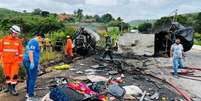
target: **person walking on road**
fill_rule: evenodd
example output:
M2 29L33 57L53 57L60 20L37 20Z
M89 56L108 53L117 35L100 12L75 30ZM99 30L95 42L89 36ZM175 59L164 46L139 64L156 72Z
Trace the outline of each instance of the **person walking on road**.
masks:
M176 78L177 76L178 72L177 74L178 68L183 68L183 63L184 53L184 49L182 44L181 43L180 39L178 38L176 38L176 41L171 47L170 55L172 63L173 63L173 72L174 70L173 74Z
M27 100L30 101L32 99L34 99L34 88L36 83L38 68L40 57L40 43L42 43L44 36L44 35L38 32L36 32L35 35L35 37L29 41L26 47L26 50L25 50L23 63L25 68L26 68L27 74L27 82L26 80L27 86L27 93L26 97L28 97Z
M18 35L20 32L21 31L19 26L15 25L13 25L10 29L11 33L7 36L3 37L0 41L0 57L2 62L3 72L5 76L6 80L7 88L6 92L8 92L9 91L12 95L17 96L18 94L16 90L17 81L18 77L19 65L22 61L23 59L23 49L22 40L18 38Z

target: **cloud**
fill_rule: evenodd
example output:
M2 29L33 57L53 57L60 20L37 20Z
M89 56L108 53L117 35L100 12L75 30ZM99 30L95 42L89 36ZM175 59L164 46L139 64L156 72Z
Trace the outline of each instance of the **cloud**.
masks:
M135 19L152 19L159 18L163 16L168 16L173 10L178 9L178 13L185 13L201 11L201 0L32 0L31 2L28 0L15 0L13 3L13 0L0 0L0 7L15 10L22 11L24 10L31 11L36 8L40 8L43 10L47 10L51 12L56 12L61 13L65 12L69 13L73 13L73 11L79 9L83 9L85 14L97 14L101 15L106 13L110 13L114 16L117 17L121 17L128 21Z
M72 5L84 4L85 2L85 0L52 0L56 2L66 3Z
M85 3L91 5L98 5L101 6L99 5L104 6L112 6L117 5L117 0L86 0Z
M85 0L85 3L91 5L105 6L117 6L127 4L131 1L129 0Z
M183 4L178 7L179 12L184 13L197 12L201 12L201 5L194 3L190 3L192 4Z

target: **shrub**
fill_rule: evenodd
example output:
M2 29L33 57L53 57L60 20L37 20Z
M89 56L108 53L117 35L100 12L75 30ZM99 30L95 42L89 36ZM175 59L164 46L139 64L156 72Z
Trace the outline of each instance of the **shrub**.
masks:
M199 33L195 33L194 36L195 39L201 39L201 34Z
M61 57L62 59L62 54L57 52L51 52L45 51L41 53L40 62L42 64L47 61L55 60L57 57Z
M152 26L152 24L150 23L144 23L138 26L138 30L141 32L149 32L151 30Z
M2 83L6 80L5 79L3 72L2 66L0 66L0 83Z
M194 36L195 39L194 42L195 45L201 45L201 34L199 33L195 33Z

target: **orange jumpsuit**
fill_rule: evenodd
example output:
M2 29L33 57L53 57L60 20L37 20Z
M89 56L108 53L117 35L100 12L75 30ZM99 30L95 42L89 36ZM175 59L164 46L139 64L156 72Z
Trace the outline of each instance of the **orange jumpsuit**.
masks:
M71 57L73 56L73 44L72 39L68 38L70 39L67 39L66 45L66 49L65 50L67 55Z
M22 62L23 58L23 49L22 40L18 38L14 38L11 36L6 36L0 40L0 55L2 63L3 71L6 78L6 83L17 84L18 73L19 69L19 64Z

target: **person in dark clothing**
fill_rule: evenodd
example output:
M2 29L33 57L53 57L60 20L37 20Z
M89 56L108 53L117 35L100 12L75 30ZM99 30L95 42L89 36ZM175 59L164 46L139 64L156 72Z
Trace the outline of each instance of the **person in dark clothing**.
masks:
M105 51L103 55L103 59L105 59L107 55L109 56L111 60L113 60L112 51L112 40L110 36L106 36L105 39L106 37L106 42Z

